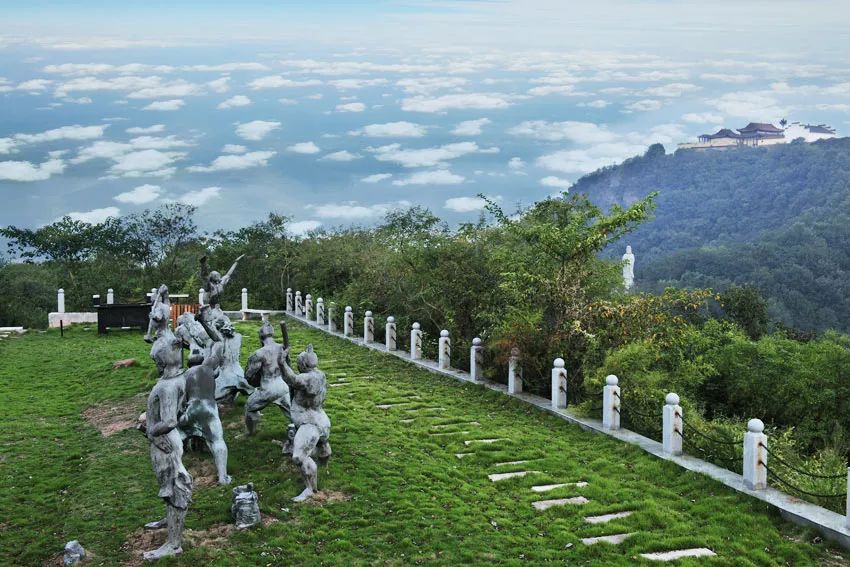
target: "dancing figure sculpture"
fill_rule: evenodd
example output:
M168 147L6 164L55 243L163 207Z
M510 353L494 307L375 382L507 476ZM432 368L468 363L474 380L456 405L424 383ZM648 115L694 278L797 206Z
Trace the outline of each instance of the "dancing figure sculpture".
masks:
M259 336L262 347L250 355L244 374L246 379L255 389L248 399L245 409L245 421L248 435L255 434L260 418L260 411L271 404L277 405L289 421L290 419L290 390L283 378L283 370L286 364L288 349L273 340L274 330L267 320L259 330ZM285 323L281 322L282 329L286 338Z

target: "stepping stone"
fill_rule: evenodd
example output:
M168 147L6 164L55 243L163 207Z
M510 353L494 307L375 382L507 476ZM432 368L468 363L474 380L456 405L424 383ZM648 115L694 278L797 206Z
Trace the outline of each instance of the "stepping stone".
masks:
M582 505L588 503L588 499L582 496L577 496L579 497L566 498L533 502L532 505L536 510L543 511L555 506L572 505Z
M628 538L635 534L633 533L622 533L624 534L619 534L587 538L581 540L584 545L593 545L599 543L620 544Z
M336 387L350 385L352 384L349 382L339 382L337 383L332 383L328 385L331 387Z
M440 407L430 407L426 408L418 408L406 410L408 412L430 411L446 411L446 408Z
M409 418L407 419L400 419L399 422L404 423L411 423L415 421L415 419Z
M676 550L665 552L646 553L640 554L643 558L655 561L671 561L688 557L699 557L716 556L716 554L711 550L707 548L694 548L690 549Z
M489 474L488 477L490 481L495 482L512 478L523 477L529 474L540 474L540 471L516 471L518 472L499 473Z
M503 440L499 438L492 438L488 439L479 439L467 440L463 442L467 447L475 443L491 444Z
M476 421L472 421L468 422L453 423L445 424L435 424L430 427L434 428L442 428L449 427L457 425L480 425L480 423Z
M597 524L606 523L615 520L624 518L629 516L633 514L633 511L622 511L624 512L613 513L595 516L589 516L584 518L585 522L592 524Z
M456 458L461 459L462 459L467 456L472 455L475 453L469 452L466 453L457 453L455 454Z
M374 407L381 409L388 409L394 407L401 406L409 404L409 402L399 402L401 403L396 403L378 404Z
M493 465L497 467L504 466L513 465L524 464L530 462L530 460L518 460L516 461L512 461L496 463Z
M469 431L453 431L449 432L441 432L429 433L430 436L439 436L458 435L462 434L463 435L469 434Z
M531 490L538 493L550 491L559 488L568 486L572 486L580 488L586 487L589 483L582 481L574 483L560 483L556 484L544 485L533 486Z

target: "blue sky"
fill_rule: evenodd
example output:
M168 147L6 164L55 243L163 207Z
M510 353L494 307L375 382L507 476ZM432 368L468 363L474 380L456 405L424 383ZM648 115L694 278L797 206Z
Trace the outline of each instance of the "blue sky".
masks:
M581 175L644 151L648 144L659 141L668 149L721 126L740 127L750 121L795 120L833 125L842 136L850 129L850 68L846 52L850 15L836 1L627 1L565 2L530 0L451 2L309 2L171 3L39 2L0 5L0 198L0 225L39 226L67 214L92 222L173 201L197 204L199 225L208 230L237 227L275 211L294 217L293 230L377 221L387 210L422 203L451 222L477 218L482 204L475 196L481 192L512 208L566 188Z

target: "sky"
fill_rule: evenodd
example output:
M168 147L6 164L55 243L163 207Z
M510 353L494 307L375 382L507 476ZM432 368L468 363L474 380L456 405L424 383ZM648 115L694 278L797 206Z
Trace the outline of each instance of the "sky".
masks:
M0 225L40 227L67 215L90 223L175 201L195 205L202 230L233 229L264 218L272 211L292 217L291 232L377 222L390 210L421 204L451 223L477 219L483 206L481 193L511 209L568 189L581 176L643 152L650 143L663 143L668 152L701 134L754 122L796 121L833 126L842 137L850 131L850 13L839 1L734 0L600 0L573 3L564 0L204 2L33 1L0 3L0 195Z

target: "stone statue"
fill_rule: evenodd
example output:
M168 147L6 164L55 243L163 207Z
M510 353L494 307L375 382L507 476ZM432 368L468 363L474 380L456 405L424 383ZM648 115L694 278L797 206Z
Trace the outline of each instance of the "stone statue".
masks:
M632 288L634 284L634 269L635 257L629 244L626 248L626 253L621 257L624 263L622 272L624 285L625 289L628 290Z
M144 338L145 342L154 343L159 336L170 329L171 306L170 302L168 289L165 284L161 284L152 298L152 304L151 311L149 315L149 325L148 330Z
M306 350L298 355L297 362L299 373L295 373L285 361L283 362L284 379L294 393L291 409L292 420L296 430L293 441L292 454L293 461L301 468L306 487L293 501L300 502L307 500L317 491L317 465L313 459L314 453L321 460L325 460L331 456L331 447L329 443L330 421L323 408L323 404L326 397L327 387L325 374L317 368L318 359L311 344Z
M168 539L160 548L143 553L144 560L153 560L182 553L181 540L186 512L191 502L192 478L182 463L183 444L178 427L181 416L181 410L187 402L186 387L181 361L182 343L169 329L166 322L162 330L162 312L154 309L151 314L151 320L159 327L151 354L159 371L159 379L149 395L147 409L140 428L149 440L152 466L160 486L159 495L166 503L166 518L145 525L149 530L168 526ZM167 287L162 285L157 298L167 305Z
M283 378L283 371L288 353L288 349L273 340L274 329L266 320L259 330L259 336L262 347L250 355L244 374L250 385L256 388L249 397L245 409L245 421L248 434L252 435L256 433L256 429L260 419L259 411L271 404L277 405L285 416L290 420L290 390ZM285 322L281 326L285 335Z
M206 256L201 258L201 281L204 282L204 304L217 308L220 303L220 299L225 287L229 282L236 268L238 263L245 255L241 255L235 260L233 264L223 277L218 271L210 271L208 265Z
M253 487L252 482L246 485L238 486L233 489L233 501L231 511L235 524L238 529L243 529L251 527L259 523L261 519L261 516L258 504L258 496Z
M213 342L201 323L197 321L194 315L189 312L185 312L178 317L178 326L175 332L176 336L182 340L184 346L189 348L189 355L188 366L191 367L202 363L205 358L209 355Z

